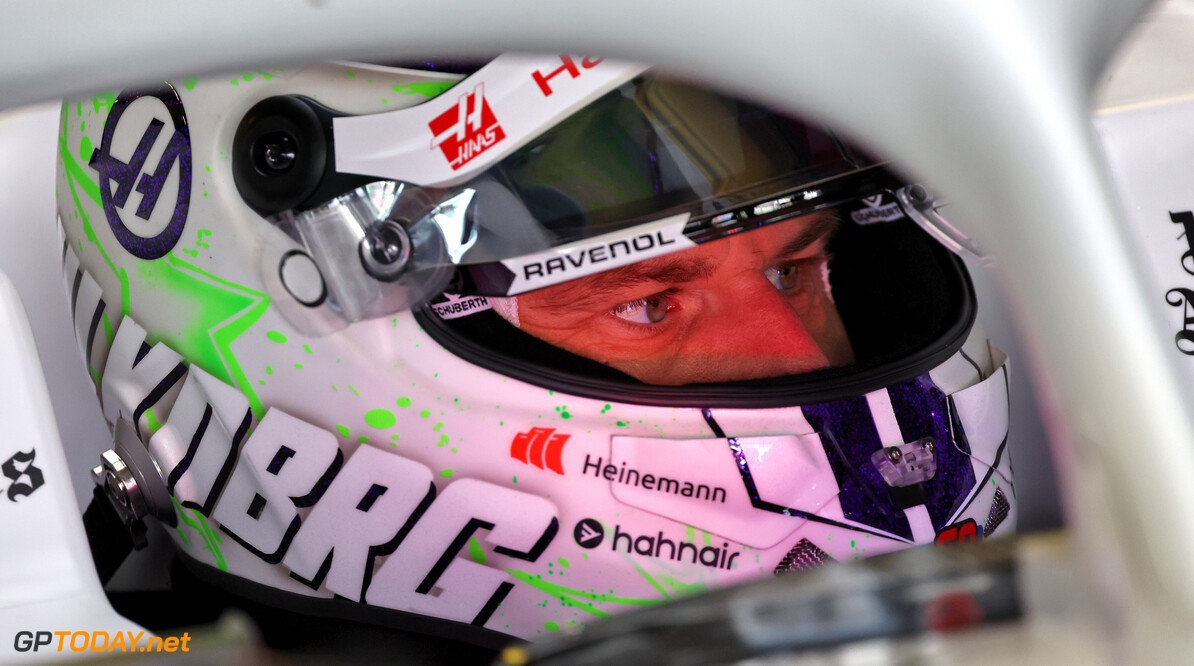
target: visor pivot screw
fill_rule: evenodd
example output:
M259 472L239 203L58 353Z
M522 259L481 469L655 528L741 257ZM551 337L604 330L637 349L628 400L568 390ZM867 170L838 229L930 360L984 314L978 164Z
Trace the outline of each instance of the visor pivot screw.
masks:
M930 197L928 192L921 184L911 184L906 191L910 202L918 206L922 205L930 201Z
M293 166L297 158L297 147L294 138L288 133L280 131L266 133L259 138L252 150L258 170L264 175L277 175L285 173Z
M375 224L368 230L360 246L360 255L363 266L370 275L381 281L393 281L403 273L409 260L411 252L411 242L408 234L403 226L395 220L383 220Z
M887 454L889 459L894 463L898 464L901 460L903 456L901 451L897 448L892 447L888 450Z
M922 445L925 450L931 453L934 451L934 445L932 439L926 439L922 441Z

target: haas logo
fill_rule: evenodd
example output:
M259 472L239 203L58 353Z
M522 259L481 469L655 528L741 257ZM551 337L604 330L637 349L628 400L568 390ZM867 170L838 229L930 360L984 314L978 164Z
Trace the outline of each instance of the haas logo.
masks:
M451 167L455 171L505 138L505 133L498 122L484 95L484 82L478 84L472 92L460 96L456 107L449 109L428 124L433 134L431 149L440 148Z
M102 206L113 233L123 248L140 259L150 260L162 257L173 248L181 236L188 215L190 199L192 157L188 123L181 100L176 90L167 83L155 89L146 91L124 91L116 99L105 122L100 145L93 154L89 165L98 172L98 182ZM157 100L159 114L169 118L173 126L157 164L152 166L147 161L165 126L164 122L155 116L145 125L129 129L127 139L136 136L134 129L141 129L140 138L135 146L119 146L131 152L132 158L126 163L114 155L115 139L126 110L140 99ZM131 221L125 208L134 189L142 195L133 215L144 222L149 222L171 173L176 174L177 190L166 225L155 233L143 235L135 230L139 226Z

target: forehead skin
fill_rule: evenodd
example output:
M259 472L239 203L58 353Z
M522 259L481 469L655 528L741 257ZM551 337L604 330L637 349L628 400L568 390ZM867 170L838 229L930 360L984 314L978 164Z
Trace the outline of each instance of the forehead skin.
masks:
M672 385L701 382L729 381L795 374L851 362L854 358L844 330L815 261L802 263L800 298L779 292L763 272L779 264L822 256L837 219L830 213L815 213L628 266L518 296L521 329L562 349L612 366L647 383ZM663 292L668 302L668 312L660 324L632 324L611 314L613 307Z

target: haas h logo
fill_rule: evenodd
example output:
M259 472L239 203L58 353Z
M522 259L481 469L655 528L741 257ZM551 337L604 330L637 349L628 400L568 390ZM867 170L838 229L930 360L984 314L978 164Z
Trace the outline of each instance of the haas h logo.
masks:
M484 95L484 82L477 84L473 91L460 96L456 107L449 109L428 124L433 134L431 149L439 147L454 171L504 139L506 135L497 120Z
M158 88L148 91L123 91L114 102L105 121L100 145L93 154L89 165L97 171L100 195L105 215L116 238L123 248L135 256L147 260L160 258L170 251L181 237L189 209L192 159L189 128L183 106L176 90L167 83ZM127 163L113 155L113 141L125 113L132 104L143 98L157 99L164 106L173 126L172 132L152 173L144 168L166 123L154 116L141 132L139 141L134 147L120 146L116 151L123 154L132 153ZM171 216L161 231L151 235L140 235L129 228L121 214L134 188L142 195L134 214L143 220L149 221L169 176L177 163L178 186ZM134 137L139 126L120 130L121 136Z
M571 436L567 434L555 434L555 428L547 428L538 427L532 428L527 432L516 434L511 446L511 457L515 459L541 469L550 470L563 475L562 456L564 445Z

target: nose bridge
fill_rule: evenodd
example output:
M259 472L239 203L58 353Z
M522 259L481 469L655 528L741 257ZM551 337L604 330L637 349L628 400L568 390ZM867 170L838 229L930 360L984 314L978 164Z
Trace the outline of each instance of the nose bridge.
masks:
M731 340L737 355L768 357L821 355L819 348L800 317L780 291L776 289L764 275L758 274L734 282L732 288L719 290L715 321L708 324L723 329L728 327L735 333L723 339Z

